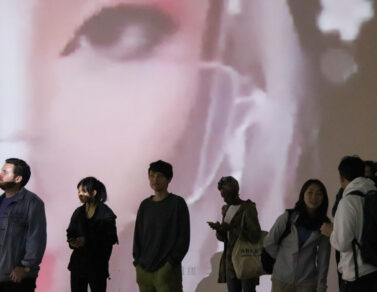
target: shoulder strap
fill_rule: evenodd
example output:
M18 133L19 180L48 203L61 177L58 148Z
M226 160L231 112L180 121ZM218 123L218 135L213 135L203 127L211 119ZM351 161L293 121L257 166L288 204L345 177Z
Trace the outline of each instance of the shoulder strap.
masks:
M359 196L364 198L366 195L362 192L357 190L352 192L347 194L348 195L354 195Z
M360 249L360 245L358 242L356 238L355 237L352 241L352 247L353 255L355 270L355 278L356 280L359 279L359 273L357 259L357 251L356 247L357 245ZM355 195L360 197L365 198L366 195L362 192L357 190L346 195Z
M278 245L280 245L283 239L288 235L289 235L289 234L291 230L291 219L293 211L291 210L287 210L288 214L288 218L286 224L285 230L284 231L280 237L278 241Z
M355 278L356 280L359 279L359 273L358 268L357 257L356 244L360 249L360 246L356 239L353 239L352 244L353 256L354 260L355 272Z

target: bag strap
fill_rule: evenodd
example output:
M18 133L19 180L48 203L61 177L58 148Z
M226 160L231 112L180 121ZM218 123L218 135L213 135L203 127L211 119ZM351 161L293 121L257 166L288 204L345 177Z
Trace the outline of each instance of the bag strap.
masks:
M357 259L357 251L356 247L357 245L360 249L360 245L358 242L356 238L355 237L352 241L352 245L353 257L355 269L355 278L356 280L359 279L359 273ZM355 195L360 197L365 198L366 195L362 192L357 190L346 195Z
M359 279L359 274L357 260L357 256L356 245L360 247L360 246L356 239L353 239L352 244L353 255L355 270L355 278L356 280Z
M347 196L350 195L354 195L359 196L365 198L366 195L362 192L357 190L352 192L351 192L347 194Z
M278 241L278 245L280 245L283 239L287 236L288 236L291 230L291 219L293 211L289 210L287 210L288 214L288 218L286 224L284 232L283 232Z
M239 238L242 237L242 233L244 226L245 214L245 210L242 211L241 226L240 225L241 230L240 233Z

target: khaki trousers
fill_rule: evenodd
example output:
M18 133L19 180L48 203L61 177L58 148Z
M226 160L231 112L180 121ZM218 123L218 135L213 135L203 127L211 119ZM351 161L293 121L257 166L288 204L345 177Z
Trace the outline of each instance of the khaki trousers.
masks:
M144 270L139 266L136 267L136 277L140 292L183 292L182 283L182 274L181 265L173 266L167 262L161 268L154 272L149 272Z

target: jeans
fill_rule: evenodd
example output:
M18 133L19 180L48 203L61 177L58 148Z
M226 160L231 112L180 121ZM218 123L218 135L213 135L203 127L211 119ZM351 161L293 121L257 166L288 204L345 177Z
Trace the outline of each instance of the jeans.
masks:
M254 284L252 280L241 280L237 278L231 278L231 279L227 277L226 281L227 281L228 292L255 292L256 285Z

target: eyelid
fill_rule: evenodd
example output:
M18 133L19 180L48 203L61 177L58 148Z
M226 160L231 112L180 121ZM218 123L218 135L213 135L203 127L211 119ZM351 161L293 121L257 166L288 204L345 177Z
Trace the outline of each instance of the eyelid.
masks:
M124 33L128 33L132 27L139 27L145 35L145 40L137 45L140 45L130 52L134 51L135 55L145 53L149 50L154 48L164 37L175 32L178 26L171 16L154 5L140 5L130 4L126 5L122 4L121 5L104 7L90 16L89 18L85 19L76 31L73 37L65 46L60 55L63 57L70 55L80 48L82 37L94 48L100 48L105 49L110 47L119 45ZM127 50L123 53L127 56Z

